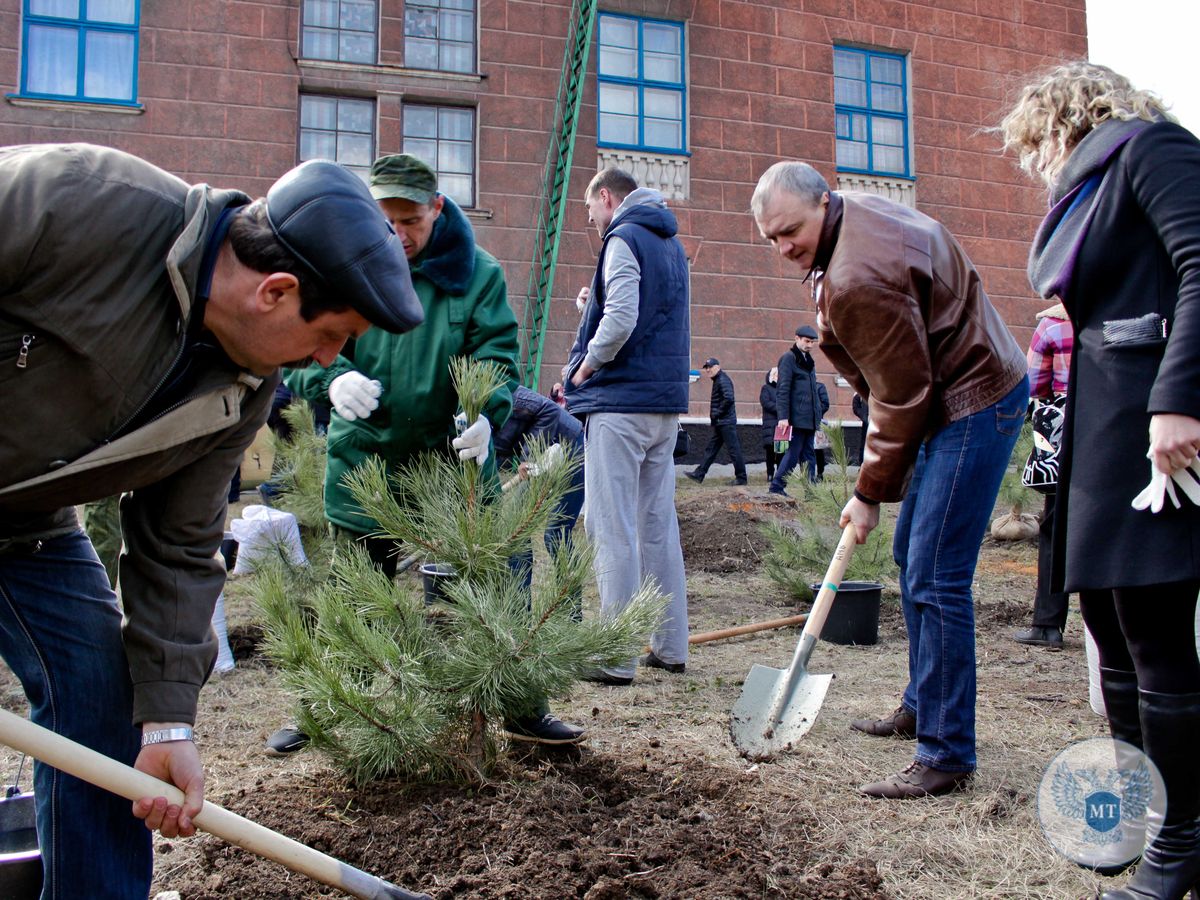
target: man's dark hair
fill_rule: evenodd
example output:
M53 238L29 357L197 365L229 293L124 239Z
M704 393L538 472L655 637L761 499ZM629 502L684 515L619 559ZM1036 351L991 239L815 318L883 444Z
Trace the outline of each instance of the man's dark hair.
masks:
M596 196L601 188L606 189L615 197L623 199L639 187L634 177L622 169L611 167L598 172L589 184L586 194L588 198Z
M280 272L293 275L299 283L300 313L304 320L310 322L325 312L340 313L352 307L332 292L306 267L297 260L277 239L268 221L265 200L259 199L244 207L235 214L228 233L230 244L238 260L252 270L265 274Z

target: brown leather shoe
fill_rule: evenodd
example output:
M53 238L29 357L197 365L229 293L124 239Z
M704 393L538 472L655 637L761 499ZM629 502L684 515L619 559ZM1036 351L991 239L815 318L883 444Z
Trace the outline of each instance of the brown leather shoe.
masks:
M851 722L852 728L873 736L893 736L904 739L914 739L916 735L916 715L901 705L887 717L880 719L859 719Z
M970 779L973 773L969 772L952 772L935 769L915 761L902 772L889 776L881 781L864 785L859 789L864 795L887 799L913 799L928 796L938 796L958 790Z

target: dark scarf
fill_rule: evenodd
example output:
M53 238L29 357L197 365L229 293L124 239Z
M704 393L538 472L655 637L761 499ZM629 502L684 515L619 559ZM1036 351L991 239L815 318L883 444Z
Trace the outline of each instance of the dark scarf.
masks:
M1129 139L1153 123L1140 119L1128 121L1110 120L1100 124L1085 136L1072 152L1054 184L1051 195L1051 209L1040 225L1031 248L1027 270L1032 286L1044 298L1064 298L1072 280L1079 253L1106 184L1110 161Z
M814 362L810 354L801 350L801 349L793 344L791 350L797 366L811 373L814 369Z
M444 197L443 209L433 228L428 244L411 263L412 272L422 274L441 291L456 296L461 296L466 292L474 273L476 243L472 228L466 217L452 199Z

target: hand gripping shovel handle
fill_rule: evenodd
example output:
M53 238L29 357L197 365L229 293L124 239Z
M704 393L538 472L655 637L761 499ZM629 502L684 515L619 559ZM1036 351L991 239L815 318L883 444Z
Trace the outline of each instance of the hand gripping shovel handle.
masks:
M413 893L344 863L242 817L206 800L194 820L197 827L255 854L279 863L290 869L363 900L431 900L426 894ZM145 797L166 796L169 802L182 804L185 795L176 787L100 754L10 712L0 709L0 742L60 770L133 801Z
M776 722L793 695L797 678L806 670L808 661L834 601L856 542L856 527L852 524L847 524L828 567L798 643L788 670L788 675L783 689L774 702L768 722Z

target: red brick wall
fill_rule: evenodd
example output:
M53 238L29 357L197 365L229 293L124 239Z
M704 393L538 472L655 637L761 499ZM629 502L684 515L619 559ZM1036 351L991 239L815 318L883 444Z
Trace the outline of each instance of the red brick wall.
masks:
M1031 297L1023 272L1028 243L1044 205L1043 191L998 153L998 140L980 129L999 120L1006 92L1039 65L1086 54L1084 0L779 0L606 0L603 9L687 22L691 199L673 203L693 266L693 365L714 354L736 381L741 417L756 418L762 375L789 346L794 326L813 317L807 289L757 235L747 204L757 176L778 158L805 158L833 181L832 45L842 43L904 53L911 58L912 125L918 206L950 226L980 268L986 287L1021 343L1027 342L1039 301ZM299 0L198 0L187 3L142 3L138 114L57 106L0 105L0 143L87 140L128 149L192 181L207 181L260 194L296 160L298 95L301 90L377 98L377 153L398 151L402 101L470 103L478 106L478 211L473 214L480 242L504 262L513 305L520 315L533 255L534 224L562 59L569 0L480 0L480 78L417 76L403 69L403 1L381 0L380 67L297 64ZM581 195L596 166L595 53L593 44L541 380L547 390L567 354L578 318L571 299L590 279L599 238L587 225ZM0 94L14 94L19 84L20 0L0 0ZM849 392L834 386L831 368L818 353L818 368L841 416L849 417ZM692 389L692 414L706 415L707 381Z

